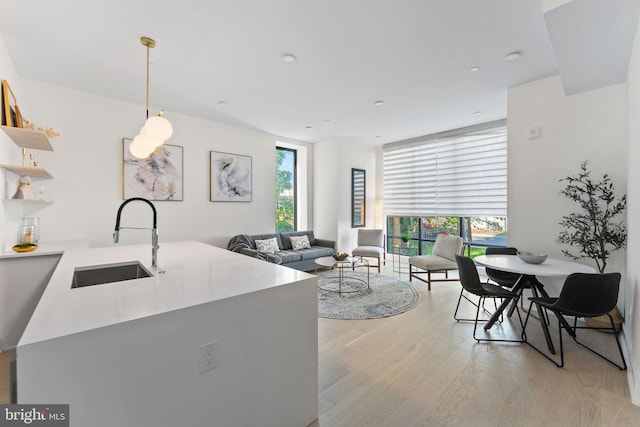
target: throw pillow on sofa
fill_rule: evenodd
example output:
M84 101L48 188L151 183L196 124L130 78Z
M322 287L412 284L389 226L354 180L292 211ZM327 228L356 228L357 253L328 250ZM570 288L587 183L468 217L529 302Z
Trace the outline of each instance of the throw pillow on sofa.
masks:
M255 240L256 249L260 252L270 253L274 253L279 251L277 240L274 236L273 238L262 240Z
M298 250L310 248L310 243L307 235L302 235L304 236L290 236L291 243L293 251L294 250Z

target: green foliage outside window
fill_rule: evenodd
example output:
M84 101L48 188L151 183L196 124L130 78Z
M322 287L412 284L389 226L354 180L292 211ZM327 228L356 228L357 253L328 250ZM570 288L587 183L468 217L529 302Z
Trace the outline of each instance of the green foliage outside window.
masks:
M295 227L295 210L293 194L293 171L282 169L285 158L289 152L285 150L278 149L276 152L276 232L285 232L294 231Z

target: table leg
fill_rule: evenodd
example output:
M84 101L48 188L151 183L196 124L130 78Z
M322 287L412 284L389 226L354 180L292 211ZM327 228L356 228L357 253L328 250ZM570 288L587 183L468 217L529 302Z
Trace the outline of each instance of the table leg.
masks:
M490 329L493 325L498 319L499 317L507 307L512 300L504 300L485 325L484 328L486 330ZM513 288L513 292L521 294L521 290L524 285L526 279L522 274L517 281ZM514 304L517 304L517 299L513 299ZM509 313L509 318L511 315L511 310Z

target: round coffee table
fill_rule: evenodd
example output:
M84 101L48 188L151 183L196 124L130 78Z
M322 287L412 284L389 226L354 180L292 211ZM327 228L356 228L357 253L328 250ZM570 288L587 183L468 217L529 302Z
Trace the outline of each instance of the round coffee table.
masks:
M315 259L315 271L317 275L318 267L336 269L339 275L326 278L331 284L337 282L337 288L320 287L321 290L338 293L351 293L364 291L370 288L369 283L370 276L369 263L367 259L359 257L348 257L342 261L338 261L331 257L323 257ZM367 280L352 276L345 275L345 271L352 270L363 267L367 267ZM346 291L342 289L343 283L357 284L356 289Z

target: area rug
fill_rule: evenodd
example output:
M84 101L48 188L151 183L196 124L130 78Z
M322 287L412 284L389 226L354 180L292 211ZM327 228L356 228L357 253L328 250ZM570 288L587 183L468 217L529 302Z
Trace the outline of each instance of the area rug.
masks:
M337 280L331 278L337 276L337 271L323 270L318 273L318 316L323 318L344 319L366 319L387 317L406 312L415 306L419 299L419 293L412 285L394 278L373 273L370 274L370 290L360 282L347 280L343 283L342 290L347 291L364 288L364 290L340 294L323 290L319 288L332 289L337 289ZM347 271L344 276L366 280L367 272Z

